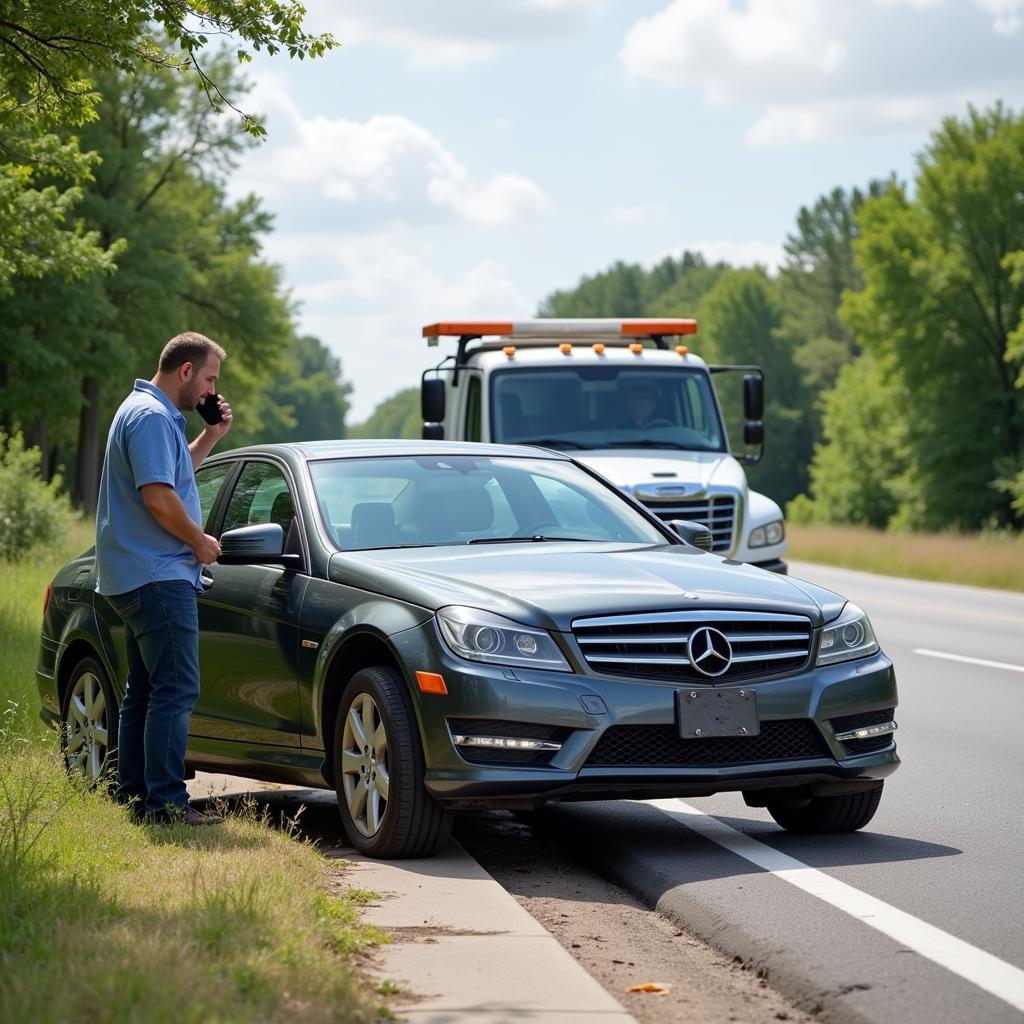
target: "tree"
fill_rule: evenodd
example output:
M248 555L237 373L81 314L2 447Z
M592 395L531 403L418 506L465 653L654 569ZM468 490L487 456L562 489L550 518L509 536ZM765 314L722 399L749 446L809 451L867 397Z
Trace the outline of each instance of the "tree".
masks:
M1021 391L1015 387L1024 359L1011 345L1024 305L1024 282L1012 272L1011 256L1024 248L1024 121L999 104L984 113L970 107L966 119L946 118L919 157L914 197L898 186L865 202L858 218L861 236L853 245L866 282L864 291L846 294L841 315L863 345L897 377L903 404L888 415L905 420L913 491L905 495L897 521L911 527L975 529L993 520L1006 524L1021 523L1008 494L996 483L1020 464L1024 411Z
M703 340L701 353L710 362L759 365L764 370L766 403L764 417L766 440L766 458L751 468L748 475L751 485L781 502L788 501L803 490L806 484L806 466L809 455L809 440L803 427L801 386L791 346L780 334L782 311L775 284L761 268L725 272L702 302L698 311ZM715 378L732 438L741 437L742 410L736 375L720 375Z
M423 423L420 406L420 393L418 388L413 387L400 391L379 404L364 423L352 426L347 435L352 438L421 438Z

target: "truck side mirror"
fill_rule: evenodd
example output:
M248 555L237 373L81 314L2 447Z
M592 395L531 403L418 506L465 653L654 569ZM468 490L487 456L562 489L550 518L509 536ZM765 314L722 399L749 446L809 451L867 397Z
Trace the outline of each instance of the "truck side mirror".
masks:
M743 393L744 415L748 421L757 421L763 419L763 379L758 375L750 374L743 377Z
M748 419L745 423L743 436L745 445L752 447L762 446L764 442L764 426L761 420Z
M430 424L438 424L444 421L445 415L445 381L440 377L423 379L421 386L421 411L424 422Z
M423 423L422 434L422 438L426 440L444 440L444 428L443 424L435 422Z

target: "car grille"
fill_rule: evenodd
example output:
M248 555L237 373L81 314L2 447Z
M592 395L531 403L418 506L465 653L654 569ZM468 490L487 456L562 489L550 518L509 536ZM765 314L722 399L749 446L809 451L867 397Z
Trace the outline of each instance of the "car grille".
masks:
M452 735L481 735L537 739L560 743L571 733L570 729L542 724L486 719L448 718L448 725ZM508 765L543 766L548 764L557 751L543 750L534 751L481 747L458 746L458 753L466 762L483 765Z
M783 673L802 668L808 660L811 640L810 620L797 615L734 611L699 610L607 616L575 620L573 634L589 666L599 673L707 684L743 680ZM687 642L692 631L703 626L710 626L724 633L733 649L733 660L723 675L709 677L692 666L687 653Z
M884 709L831 719L830 724L836 734L873 725L882 725L894 720L895 708ZM894 743L894 735L890 733L868 738L841 741L847 755L859 755L887 748Z
M821 733L812 721L805 719L762 721L759 735L747 737L721 737L701 739L683 739L675 725L613 726L606 730L586 762L587 767L719 767L776 761L832 757Z
M708 498L689 500L656 501L640 498L647 508L663 521L682 519L699 523L705 526L711 531L713 540L712 551L717 552L727 552L732 548L735 519L736 498L731 495L716 495Z

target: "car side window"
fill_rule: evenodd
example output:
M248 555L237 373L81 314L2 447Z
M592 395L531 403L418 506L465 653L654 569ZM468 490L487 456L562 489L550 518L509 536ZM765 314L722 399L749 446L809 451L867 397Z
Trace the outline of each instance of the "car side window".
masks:
M205 530L208 525L210 516L222 487L234 464L229 462L199 469L195 474L200 504L200 520Z
M283 527L286 537L294 515L294 504L287 480L281 469L269 462L250 462L244 468L238 479L230 499L222 528L223 532L245 526L277 523Z

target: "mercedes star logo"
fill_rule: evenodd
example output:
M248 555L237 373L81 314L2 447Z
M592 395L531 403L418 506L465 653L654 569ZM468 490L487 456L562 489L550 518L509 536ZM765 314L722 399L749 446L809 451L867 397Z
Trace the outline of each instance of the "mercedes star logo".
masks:
M687 650L691 664L701 673L710 677L720 676L730 667L733 654L730 642L722 632L712 627L704 626L693 631L689 637Z

